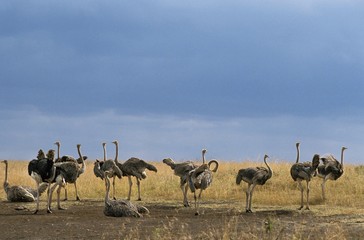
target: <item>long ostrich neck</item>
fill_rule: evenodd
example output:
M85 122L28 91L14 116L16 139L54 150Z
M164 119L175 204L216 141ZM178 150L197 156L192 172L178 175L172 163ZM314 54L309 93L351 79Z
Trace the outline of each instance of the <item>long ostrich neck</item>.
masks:
M299 162L300 155L299 144L296 145L297 152L297 156L296 163L300 163Z
M267 165L266 159L269 157L267 156L264 157L264 162L268 169L270 176L272 175L272 171L268 164Z
M58 141L57 146L57 159L60 159L60 144Z
M118 150L119 146L118 148L118 142L114 142L116 150L115 157L115 161L114 159L115 163L118 163L118 154L119 148Z
M80 149L81 147L81 145L77 145L77 148L79 156L82 162L82 166L80 172L83 173L84 172L86 167L82 154Z
M5 176L4 185L8 183L8 162L5 162Z
M345 148L342 148L341 153L341 164L343 170L343 166L344 152Z
M202 151L202 156L203 164L205 164L205 155L206 151Z
M105 175L105 180L106 192L105 199L105 203L108 203L109 201L109 196L110 186L110 182L108 178L109 177Z
M108 160L107 159L106 152L106 143L103 143L103 149L104 157L104 161Z

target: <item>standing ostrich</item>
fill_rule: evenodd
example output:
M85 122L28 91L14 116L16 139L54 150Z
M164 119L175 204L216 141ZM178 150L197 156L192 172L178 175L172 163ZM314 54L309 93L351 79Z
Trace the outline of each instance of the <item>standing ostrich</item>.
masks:
M57 206L59 210L63 210L65 209L60 206L60 195L61 187L62 187L67 183L75 183L78 178L81 174L85 172L86 166L81 151L81 144L77 144L77 149L79 156L82 161L82 166L80 167L77 162L71 161L67 162L63 162L55 164L56 168L56 175L55 180L54 178L55 183L51 188L49 193L48 202L48 206L47 211L48 213L52 213L51 207L52 195L53 192L58 185L57 194ZM76 189L76 196L77 194L77 187Z
M36 198L38 198L38 191L35 189L30 188L32 187L22 186L11 186L8 181L8 161L6 160L1 161L6 164L5 165L5 176L4 185L3 183L4 190L7 196L7 200L13 202L31 202L35 201ZM47 183L43 183L41 184L40 185L39 194L43 193L47 188L48 187Z
M58 141L57 141L53 144L57 145L57 157L55 161L56 163L65 162L77 162L78 164L82 164L82 160L80 158L76 159L74 157L67 155L63 155L65 156L60 157L60 149L61 143ZM74 182L75 189L76 193L76 201L80 201L80 198L78 194L76 182ZM64 188L65 190L65 196L64 201L67 201L68 199L67 183L66 183ZM82 156L83 160L86 160L87 158L87 156Z
M149 213L148 209L142 206L137 206L131 203L130 201L126 200L113 200L109 199L110 182L109 177L111 173L105 170L104 175L106 189L105 200L104 215L108 216L117 217L142 217L141 213Z
M300 153L299 148L300 143L296 143L297 155L296 163L291 166L290 172L291 176L294 181L297 181L301 192L301 204L298 210L301 210L303 207L303 194L304 188L302 185L302 181L304 180L306 181L307 189L306 210L309 210L309 183L312 178L314 175L319 164L320 158L321 157L317 154L316 153L313 157L312 162L308 162L300 163L299 160Z
M174 174L180 177L180 187L182 191L183 195L183 205L186 207L190 206L188 201L187 198L188 184L186 184L187 182L189 172L194 169L198 167L199 166L195 164L191 161L188 161L180 163L176 163L170 158L165 158L167 159L163 159L163 163L164 163L171 167L172 170L174 170Z
M100 178L104 181L105 172L107 172L109 177L113 177L113 199L117 199L115 197L115 177L117 177L121 180L123 173L113 160L107 160L106 147L106 143L102 143L103 149L103 154L104 158L102 162L96 159L94 166L94 172L95 176Z
M190 189L194 194L195 206L195 215L199 215L199 208L201 195L203 190L207 189L211 184L212 182L212 172L216 172L218 168L219 164L216 160L213 160L209 161L206 165L205 160L205 155L207 151L208 150L204 149L202 151L202 156L203 164L200 166L190 171L188 175L188 181ZM215 164L215 168L211 171L210 166L213 162ZM200 191L197 199L196 193L196 189L200 189Z
M133 183L131 178L134 176L135 177L137 181L138 193L138 201L141 201L140 186L140 182L141 180L146 178L147 176L145 169L146 170L147 169L151 171L157 172L157 168L151 164L148 163L138 158L133 157L129 159L122 164L121 165L118 161L118 141L113 141L116 147L116 151L115 162L121 170L123 174L123 176L127 176L128 177L129 185L129 189L128 198L126 199L130 200L131 196L131 191Z
M43 151L39 150L37 158L30 161L28 165L28 174L36 181L37 187L37 196L41 196L40 195L41 189L40 187L43 182L48 183L48 194L50 191L50 187L55 178L57 170L55 165L54 162L54 154L52 155L54 152L54 150L50 150L47 155L49 157L46 157ZM34 213L36 215L39 210L39 197L37 199L36 209Z
M236 178L236 184L240 184L242 180L248 183L248 187L246 191L246 212L248 213L252 213L251 206L253 192L256 185L264 185L268 179L269 180L272 176L272 171L266 161L269 156L265 154L264 158L264 162L267 167L268 168L262 167L248 168L244 169L240 169Z
M331 155L329 155L325 157L321 157L321 159L323 163L323 165L318 166L318 172L317 176L321 178L323 178L322 189L322 196L324 201L326 200L325 191L325 184L327 180L336 180L342 176L343 172L343 166L344 152L347 148L346 147L342 147L341 152L341 163L340 163Z

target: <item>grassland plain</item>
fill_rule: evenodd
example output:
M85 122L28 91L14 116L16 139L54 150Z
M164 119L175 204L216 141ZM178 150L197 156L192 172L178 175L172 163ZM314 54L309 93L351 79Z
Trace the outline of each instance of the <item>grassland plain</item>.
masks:
M3 189L0 190L0 229L3 239L68 239L73 238L88 239L364 239L364 166L345 165L344 175L336 181L329 181L326 185L327 201L323 202L321 195L321 179L315 178L311 181L310 202L311 211L298 211L300 193L296 183L291 178L289 172L292 163L276 160L270 163L274 176L263 186L257 186L254 192L252 206L254 213L248 214L244 212L246 184L236 186L235 178L239 169L251 166L263 166L261 162L228 162L220 161L220 167L214 178L212 186L202 193L201 209L203 214L195 216L192 208L185 208L182 204L182 193L179 187L179 178L174 175L171 169L160 161L152 163L159 169L157 173L149 172L147 178L141 182L143 205L148 207L151 213L143 218L111 218L103 215L105 188L104 182L93 175L93 161L87 160L87 170L77 181L81 202L75 202L74 185L68 185L69 192L68 201L61 203L68 209L64 211L55 210L53 214L46 214L46 196L41 196L41 209L39 215L33 215L35 203L8 203ZM11 185L20 185L35 186L35 182L27 173L28 162L9 160L9 181ZM124 178L116 182L116 198L126 198L128 189L128 180ZM136 184L133 185L132 201L136 201L137 195ZM4 165L0 165L0 176L4 177ZM193 195L189 193L189 200L193 204Z

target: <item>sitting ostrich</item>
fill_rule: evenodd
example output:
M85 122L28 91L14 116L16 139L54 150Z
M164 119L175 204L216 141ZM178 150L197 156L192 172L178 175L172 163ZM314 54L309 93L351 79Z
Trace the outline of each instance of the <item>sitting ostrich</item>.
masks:
M104 177L106 189L105 200L104 215L114 217L142 217L142 214L148 214L149 210L143 206L139 206L135 205L129 201L127 200L115 200L109 199L110 182L109 177L111 173L107 171L104 172Z
M67 155L63 155L65 156L60 157L60 148L61 144L60 141L57 141L54 143L57 147L57 157L55 161L56 163L67 162L77 162L78 164L82 164L82 160L80 158L76 159L74 157ZM79 198L76 182L74 182L74 184L76 195L76 201L80 201L80 196ZM67 201L68 199L67 183L66 183L64 188L65 190L65 196L64 201ZM86 160L87 158L87 156L83 156L83 160Z
M39 187L39 195L38 197L38 192L37 190L30 187L24 186L11 186L8 181L8 161L6 160L1 161L5 164L5 178L3 186L4 186L4 190L7 196L7 200L13 202L31 202L35 201L35 199L39 197L41 193L42 193L47 189L48 185L47 183L41 183Z
M180 187L182 191L183 195L183 205L186 207L190 206L188 201L187 198L188 184L186 184L187 182L188 175L190 171L198 167L199 166L195 164L191 161L188 161L180 163L176 163L170 158L165 158L167 159L163 159L163 163L164 163L171 167L172 170L174 170L174 174L180 177Z
M57 206L59 210L63 210L65 209L60 206L60 195L61 187L64 187L66 183L75 183L78 178L81 174L85 172L86 168L85 162L81 152L81 144L77 144L77 150L80 158L82 162L82 166L80 167L78 163L74 161L62 162L55 164L56 168L56 175L54 179L55 184L50 188L50 190L48 200L48 206L47 211L48 213L52 213L51 207L52 195L53 192L58 185L57 194Z
M309 183L312 178L315 174L320 160L320 156L316 153L313 157L312 162L307 162L301 163L299 162L300 152L299 147L300 143L296 143L297 154L296 163L291 166L290 172L291 176L294 181L297 181L301 192L301 204L298 210L301 210L303 207L303 194L304 188L302 185L302 181L306 181L306 183L307 189L306 210L309 210Z
M123 173L113 160L109 159L110 160L107 160L106 147L106 143L102 143L103 149L104 158L103 161L101 161L97 159L96 160L94 164L94 172L95 176L104 180L105 172L107 171L109 177L113 177L113 199L117 199L115 197L115 179L117 176L120 180L122 177Z
M321 178L323 178L322 189L322 194L323 200L326 200L325 191L325 184L327 180L336 180L342 176L344 165L343 167L344 152L347 148L346 147L342 147L341 152L341 162L339 162L335 159L333 155L330 154L330 155L322 157L321 158L323 165L319 165L317 170L318 170L317 176Z
M272 171L267 162L268 155L264 155L264 162L267 167L268 168L262 167L256 167L252 168L240 169L236 178L236 184L240 184L242 180L248 183L248 187L246 191L246 212L248 213L252 213L251 207L252 199L253 192L256 185L264 185L272 176Z
M211 184L212 182L212 172L216 172L218 168L219 164L216 160L213 160L209 161L206 165L205 160L205 155L207 151L208 150L204 149L202 151L202 156L203 164L200 166L190 171L188 175L188 182L190 189L194 194L195 206L195 215L199 215L199 208L201 195L203 190L207 189ZM213 162L215 164L215 168L211 171L210 166ZM198 199L197 200L196 191L197 189L201 189L198 195Z
M47 156L44 154L43 150L39 150L37 158L30 161L28 165L28 174L36 181L37 187L37 196L41 196L40 195L41 189L40 187L42 183L48 183L48 194L50 191L50 187L52 182L54 182L57 172L56 165L55 167L54 160L54 150L49 150ZM39 210L39 197L37 199L36 209L34 213L36 215Z
M136 178L138 191L138 201L141 201L140 181L146 178L147 177L146 170L147 169L151 171L157 172L157 168L151 164L148 163L141 159L133 157L129 159L122 164L118 162L118 140L117 142L116 140L112 142L115 144L116 150L115 160L114 160L117 165L121 170L123 174L123 176L127 176L128 177L129 185L129 189L128 198L126 199L130 200L131 198L131 191L133 183L132 184L132 179L133 175Z

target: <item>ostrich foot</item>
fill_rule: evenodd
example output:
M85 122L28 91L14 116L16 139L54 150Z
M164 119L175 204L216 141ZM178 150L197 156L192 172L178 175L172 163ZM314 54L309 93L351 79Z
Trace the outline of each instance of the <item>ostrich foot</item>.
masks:
M138 198L137 201L142 201L141 198Z
M252 213L252 210L250 209L246 209L246 213Z
M60 207L58 207L58 210L66 210L66 208Z
M304 209L306 210L310 210L310 208L308 206Z
M47 209L47 213L53 213L51 209Z
M81 200L78 195L76 198L76 201L81 201Z
M302 206L297 209L300 210L304 207Z
M64 198L63 201L67 201L68 199L69 198Z
M198 216L199 214L199 212L195 212L195 216Z
M37 210L39 209L35 210L33 214L37 214L39 210Z
M189 203L187 202L188 203L184 203L184 207L190 207Z

